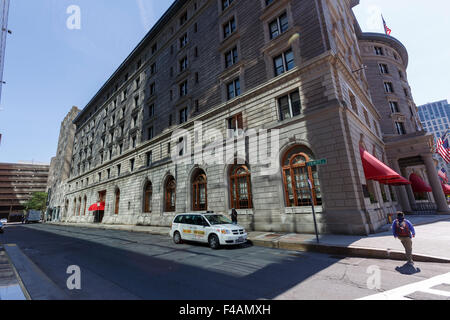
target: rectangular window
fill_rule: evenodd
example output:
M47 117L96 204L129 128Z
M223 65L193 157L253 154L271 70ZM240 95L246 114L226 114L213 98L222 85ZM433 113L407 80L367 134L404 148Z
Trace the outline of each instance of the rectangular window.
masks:
M121 164L117 165L117 176L120 176L121 172L121 165L119 165Z
M300 96L298 91L297 91L285 96L284 96L278 99L278 101L280 112L280 118L282 121L288 119L295 117L301 114L301 105Z
M224 38L225 39L231 35L236 29L236 22L234 17L230 20L223 26Z
M374 47L375 53L376 55L380 55L382 56L384 55L383 48L381 47Z
M399 113L399 109L398 102L392 101L390 101L389 104L390 104L390 108L392 113Z
M180 73L186 70L188 66L188 61L187 57L184 57L184 58L180 60L179 64L180 68Z
M222 9L223 11L227 9L233 2L235 0L222 0Z
M187 81L184 81L179 87L180 97L186 96L188 93L188 85Z
M149 114L149 118L152 118L154 115L154 104L151 104L148 108Z
M182 124L186 122L187 122L188 118L188 108L185 108L181 110L180 113L179 123Z
M389 74L388 66L385 64L379 64L379 66L381 74Z
M153 82L150 86L150 94L151 96L155 95L156 91L156 84L154 83Z
M156 63L153 63L150 68L150 74L153 75L156 73Z
M386 94L387 93L394 93L394 91L393 84L390 82L385 82L384 85Z
M275 76L278 76L290 70L295 67L294 55L292 49L289 49L289 50L278 56L274 58L274 62Z
M151 51L153 55L154 54L155 54L157 50L157 44L155 43L152 47Z
M179 40L180 44L180 49L185 47L186 46L188 42L188 37L186 32Z
M136 96L134 99L134 107L137 108L139 104L139 96Z
M154 131L153 127L149 127L148 130L147 134L148 140L149 140L153 139L154 135Z
M119 154L122 155L123 151L123 144L120 144L119 147Z
M238 130L243 130L243 118L242 113L239 113L228 119L228 128L229 130L233 130L233 134L232 135L230 131L230 136L228 137L234 136L238 134Z
M133 172L134 170L135 163L135 159L134 158L130 160L130 171Z
M180 26L181 26L185 23L186 23L188 19L187 12L186 12L182 14L180 18Z
M136 147L136 143L137 139L136 136L133 136L131 140L132 148L135 148Z
M356 98L352 93L349 93L350 100L351 106L354 112L356 112L358 115L358 107L357 103Z
M404 128L404 123L400 122L395 122L395 124L397 131L399 135L405 135L406 133L405 126Z
M229 51L225 53L225 64L226 68L227 68L233 65L238 62L238 52L237 47L235 47Z
M402 89L404 90L405 97L407 97L408 99L409 95L409 92L407 88Z
M270 38L273 39L277 37L281 34L285 32L289 27L289 25L287 13L284 13L276 19L269 23Z
M227 96L228 100L232 99L240 95L241 92L240 87L240 80L238 79L233 80L235 81L230 82L227 86Z
M146 166L149 167L151 166L152 162L152 151L148 152L146 154Z

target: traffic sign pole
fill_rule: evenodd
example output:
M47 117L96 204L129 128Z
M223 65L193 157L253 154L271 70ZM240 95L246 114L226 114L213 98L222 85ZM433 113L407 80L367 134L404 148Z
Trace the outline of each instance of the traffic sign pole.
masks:
M320 243L318 229L316 218L314 202L312 188L312 184L310 180L308 180L308 183L310 192L312 207L313 218L314 220L315 231L317 243Z

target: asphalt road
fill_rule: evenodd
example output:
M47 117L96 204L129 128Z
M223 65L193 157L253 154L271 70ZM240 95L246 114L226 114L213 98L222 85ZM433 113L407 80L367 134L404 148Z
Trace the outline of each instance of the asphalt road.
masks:
M119 231L90 229L45 225L9 225L4 235L0 235L0 243L17 245L51 280L63 293L62 299L84 299L93 300L138 299L235 300L280 299L296 300L321 299L334 300L363 298L449 273L450 265L417 262L415 269L407 268L397 261L337 257L312 253L303 253L258 247L249 245L222 249L215 251L204 245L192 244L175 245L169 237ZM66 283L69 276L66 272L68 267L74 265L79 266L81 273L81 290L69 290ZM449 297L416 291L410 296L414 299L449 299ZM450 293L449 285L439 283L440 288Z

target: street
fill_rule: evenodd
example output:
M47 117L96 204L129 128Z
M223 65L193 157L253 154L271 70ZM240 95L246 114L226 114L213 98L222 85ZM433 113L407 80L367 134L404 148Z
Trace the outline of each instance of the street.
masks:
M305 253L265 248L248 245L241 247L225 248L215 251L205 245L191 244L175 245L169 237L121 231L42 225L9 225L4 235L0 235L0 241L3 245L14 244L62 291L59 299L88 300L134 299L239 300L272 299L293 300L326 299L334 300L360 299L448 274L450 268L447 264L417 263L414 270L406 269L400 261L337 257L313 253ZM420 287L417 292L405 293L410 299L449 299L449 284L444 284L445 279L433 285L444 291L444 295L436 295L439 291L420 292ZM68 290L66 280L71 276L67 272L68 266L79 266L81 273L81 290ZM42 293L29 291L31 298Z

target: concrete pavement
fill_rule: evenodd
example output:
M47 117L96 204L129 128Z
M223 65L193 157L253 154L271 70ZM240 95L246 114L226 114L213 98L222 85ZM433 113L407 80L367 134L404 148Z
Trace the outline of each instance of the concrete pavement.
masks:
M401 243L393 237L389 226L387 225L384 232L364 237L360 236L332 235L320 235L320 244L317 244L315 235L303 234L293 234L266 232L249 232L249 239L254 245L299 251L306 251L356 257L382 259L405 260L404 250ZM450 216L441 216L411 216L407 217L416 227L417 236L414 240L413 249L415 261L422 262L450 263L450 251L448 247L450 240ZM118 230L168 236L170 228L165 227L155 227L119 225L50 223L54 225L60 225L108 230Z

